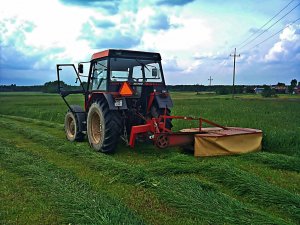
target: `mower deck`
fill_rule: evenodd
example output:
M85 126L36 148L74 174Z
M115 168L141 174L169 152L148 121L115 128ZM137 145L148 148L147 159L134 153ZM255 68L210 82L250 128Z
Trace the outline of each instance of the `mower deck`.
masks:
M246 128L234 127L226 127L225 129L218 127L210 127L208 128L202 128L202 133L194 133L199 131L199 128L186 129L182 129L181 132L193 134L194 138L194 156L211 156L224 155L239 154L257 151L261 149L262 131L257 129Z

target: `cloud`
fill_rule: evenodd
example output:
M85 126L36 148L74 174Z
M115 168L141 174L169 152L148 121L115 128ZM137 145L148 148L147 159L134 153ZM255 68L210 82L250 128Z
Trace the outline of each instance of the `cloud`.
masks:
M96 49L119 48L129 49L134 47L140 44L141 40L142 32L136 32L132 26L124 26L123 28L121 23L119 26L115 26L106 28L98 26L96 26L100 24L95 24L95 20L91 20L83 24L81 34L79 38L88 41L91 48Z
M171 27L170 24L170 20L168 16L162 13L160 13L151 17L149 22L149 26L151 29L158 30L167 30Z
M289 26L284 29L280 35L279 39L281 39L279 41L275 43L265 56L264 58L266 62L276 62L297 61L299 62L300 58L300 24L297 25Z
M94 28L91 23L87 22L89 23L84 24L82 28L82 34L80 38L83 39L87 40L92 49L97 49L118 48L123 48L127 49L131 48L140 44L141 38L140 36L136 35L132 35L132 33L124 31L123 32L116 28L117 29L109 29L105 30Z
M139 45L140 41L141 41L141 37L132 35L131 33L123 33L120 31L114 31L116 32L112 32L108 35L104 33L104 35L100 35L99 37L95 37L94 42L95 40L94 45L92 42L92 46L95 48L101 49L104 48L122 48L126 49L135 47L135 46Z
M110 28L115 26L116 24L109 20L105 19L100 20L93 18L91 19L96 27L102 28L106 29L104 28Z
M224 60L228 59L228 54L224 53L221 53L217 52L217 53L209 52L210 53L205 53L199 54L201 53L195 53L193 58L195 59L193 60L215 60L219 61L220 60Z
M233 44L241 42L264 23L274 12L270 9L283 7L281 1L269 3L260 3L261 10L257 11L257 1L225 2L220 0L204 1L180 0L152 0L148 1L138 0L48 0L40 1L30 0L24 1L11 0L4 1L1 8L5 9L0 14L0 73L1 79L14 80L28 84L34 84L55 79L55 63L75 63L81 60L89 60L92 53L107 48L121 48L160 52L163 58L168 83L178 84L189 83L208 83L209 75L213 76L214 83L225 84L230 84L232 80L232 57L228 57L232 50ZM293 29L287 29L277 38L272 38L258 47L245 52L237 51L242 55L237 60L237 82L246 83L256 83L287 82L296 75L299 81L300 62L299 36L300 28L292 25ZM298 13L290 14L288 21L281 21L282 25L298 18ZM240 35L231 35L238 29Z
M183 72L184 70L184 68L178 64L178 61L176 57L171 57L173 58L163 60L163 66L165 71L170 72Z
M194 1L195 0L161 0L156 3L159 5L174 6L181 6L185 5Z
M43 81L47 80L46 73L49 79L53 80L56 79L52 72L55 68L55 62L58 58L57 55L65 51L65 49L60 47L50 47L41 49L27 44L28 35L35 31L36 27L34 23L20 19L16 17L11 18L7 18L0 22L0 65L1 83L6 84L12 83L21 84L30 84L43 83Z
M121 3L121 0L60 0L63 4L70 5L80 6L83 7L90 7L96 9L94 10L101 9L109 13L110 14L117 14L119 11L119 7Z

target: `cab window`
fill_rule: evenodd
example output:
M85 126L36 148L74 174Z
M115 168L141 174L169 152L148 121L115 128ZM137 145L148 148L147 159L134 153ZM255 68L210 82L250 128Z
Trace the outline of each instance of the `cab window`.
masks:
M107 86L107 60L100 60L96 62L95 62L92 68L91 84L91 90L101 90L105 91Z

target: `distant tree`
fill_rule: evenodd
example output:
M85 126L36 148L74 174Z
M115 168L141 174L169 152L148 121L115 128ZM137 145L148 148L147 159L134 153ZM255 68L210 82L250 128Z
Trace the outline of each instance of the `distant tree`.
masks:
M294 80L291 80L291 86L294 86L294 88L297 84L297 80L296 79L292 79Z
M274 89L273 89L269 86L268 85L264 85L263 87L264 89L262 93L262 96L265 97L277 97L277 96Z
M65 88L69 86L62 81L57 82L59 81L57 80L55 81L50 81L45 83L43 89L44 92L51 93L57 93L58 91L58 83L60 87Z
M230 88L223 86L219 88L216 90L217 95L218 94L223 95L230 94L231 92Z
M285 83L282 83L278 82L277 86L281 86L284 87L285 85Z
M294 90L294 89L297 85L297 81L298 80L295 79L291 80L291 84L288 89L289 93L291 93L292 94Z
M85 90L87 90L88 83L86 82L82 82L82 84Z
M242 86L236 86L235 89L235 93L238 94L242 94L244 89L244 87Z
M245 91L247 92L245 93L255 93L254 88L250 86L247 86Z

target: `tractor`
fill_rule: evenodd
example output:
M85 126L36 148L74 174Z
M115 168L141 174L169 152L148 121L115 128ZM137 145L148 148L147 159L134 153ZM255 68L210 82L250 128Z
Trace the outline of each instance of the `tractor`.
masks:
M93 54L90 61L78 63L78 68L73 64L57 64L58 91L68 107L64 124L66 138L70 141L81 141L87 136L90 146L96 150L105 153L110 153L115 151L118 142L121 137L130 147L134 148L136 139L149 140L159 148L166 148L172 146L180 146L194 149L194 156L208 156L234 154L256 151L261 149L262 137L262 131L257 129L234 127L225 127L206 119L183 116L171 116L170 114L173 103L166 86L161 61L161 57L159 53L125 50L110 49ZM81 88L76 90L65 90L60 74L64 67L72 68L76 75L76 82L79 81ZM200 126L194 128L184 129L177 131L172 131L172 123L173 119L186 120L196 120ZM70 105L66 98L69 94L84 94L84 109L78 105ZM89 66L88 75L83 74L84 66L87 62ZM85 84L82 80L83 76L88 79ZM203 123L212 126L204 128Z
M170 116L170 109L173 105L172 100L168 92L165 82L161 61L161 57L159 53L111 49L93 54L90 62L79 62L77 70L73 64L57 64L58 90L68 107L68 112L66 113L64 126L66 136L69 141L82 141L86 134L91 147L98 151L105 153L114 152L120 136L127 142L132 126L141 125L153 117L157 118L164 113ZM73 67L76 74L76 79L81 83L81 90L76 90L66 91L60 84L60 72L64 67ZM84 109L77 105L69 105L66 99L66 95L82 93L84 96ZM89 63L89 71L87 79L87 85L84 86L82 80L84 63ZM166 118L166 126L169 130L172 128L171 118Z

